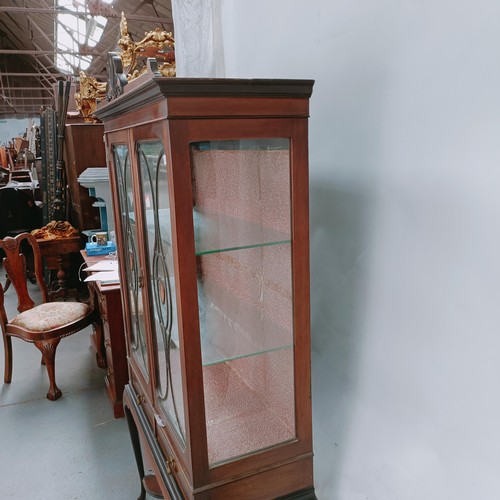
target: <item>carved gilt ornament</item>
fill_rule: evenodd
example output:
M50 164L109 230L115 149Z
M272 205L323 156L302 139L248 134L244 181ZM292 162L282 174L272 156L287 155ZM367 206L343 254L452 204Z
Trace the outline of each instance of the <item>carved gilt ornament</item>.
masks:
M118 48L117 52L112 52L108 57L108 82L100 82L81 71L79 77L80 86L79 91L75 93L76 106L86 122L95 122L96 120L93 116L99 102L104 99L110 100L119 96L123 91L123 87L129 82L142 75L147 70L146 59L152 57L158 61L158 71L162 76L175 77L176 73L175 54L174 50L175 42L171 32L167 32L157 28L149 32L138 42L134 42L128 31L128 24L125 16L122 11L120 26L120 37L117 44Z

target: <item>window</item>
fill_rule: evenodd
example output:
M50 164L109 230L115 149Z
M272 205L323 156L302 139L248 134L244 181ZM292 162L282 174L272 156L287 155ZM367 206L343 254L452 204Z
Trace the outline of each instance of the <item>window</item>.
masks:
M56 42L57 50L63 53L56 54L56 66L62 71L77 75L80 70L86 70L92 61L92 55L83 55L87 49L95 47L102 35L107 22L107 18L100 16L94 16L90 14L86 5L86 0L56 0L56 6L61 12L56 19ZM114 0L100 0L104 3L110 4ZM75 11L81 13L81 15L75 15ZM74 52L74 54L67 54L68 51ZM64 13L65 9L72 13Z

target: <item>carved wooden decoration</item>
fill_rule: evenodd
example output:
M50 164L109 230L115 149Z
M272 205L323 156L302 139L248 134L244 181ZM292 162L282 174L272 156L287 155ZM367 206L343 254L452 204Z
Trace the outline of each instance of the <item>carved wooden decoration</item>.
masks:
M129 82L144 74L147 69L147 64L144 60L148 58L156 58L159 62L157 69L158 75L176 77L176 68L174 47L175 42L171 32L167 32L157 28L144 34L143 38L138 42L134 42L128 31L127 21L122 11L120 26L120 37L117 44L117 52L109 52L107 65L108 77L107 84L87 75L82 70L79 75L80 89L75 94L76 107L87 122L95 123L94 113L97 108L97 104L105 98L109 101L117 97L123 93L123 87Z
M128 82L127 78L123 71L123 65L120 56L115 52L110 52L108 55L108 61L107 65L108 77L107 93L106 98L109 101L117 97L123 93L123 88Z

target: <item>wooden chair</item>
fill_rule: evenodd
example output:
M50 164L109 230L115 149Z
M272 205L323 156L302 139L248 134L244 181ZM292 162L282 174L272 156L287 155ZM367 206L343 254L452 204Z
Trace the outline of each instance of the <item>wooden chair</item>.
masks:
M47 398L51 400L57 400L62 394L55 381L55 358L56 350L61 338L68 336L81 330L90 324L94 318L94 310L92 306L81 302L49 302L47 286L44 281L43 276L41 253L35 238L29 233L25 233L12 237L7 237L0 241L0 247L6 253L3 262L6 271L17 293L18 303L17 309L19 313L15 317L8 319L4 303L4 289L0 283L0 322L4 341L5 361L4 383L11 383L13 365L11 337L18 337L25 341L33 343L42 352L42 364L46 364L50 385ZM30 296L26 280L26 259L21 249L22 242L28 243L33 250L34 270L36 280L42 296L42 303L37 306Z

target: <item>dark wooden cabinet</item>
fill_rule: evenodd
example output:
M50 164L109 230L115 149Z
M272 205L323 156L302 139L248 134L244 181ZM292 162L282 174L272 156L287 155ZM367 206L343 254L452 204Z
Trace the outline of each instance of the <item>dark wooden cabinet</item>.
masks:
M145 474L141 456L145 456L155 475L142 480L147 488L155 486L165 498L225 499L230 498L315 498L313 483L310 370L308 199L308 111L313 82L308 80L253 80L161 78L150 66L148 74L125 87L123 95L101 106L96 114L104 124L115 214L130 380L123 397L141 477Z
M101 227L99 209L92 206L95 201L89 194L89 190L78 183L78 176L89 167L106 167L106 155L103 140L103 124L87 124L81 123L65 125L65 160L67 183L69 187L70 205L70 215L73 226L81 231Z

